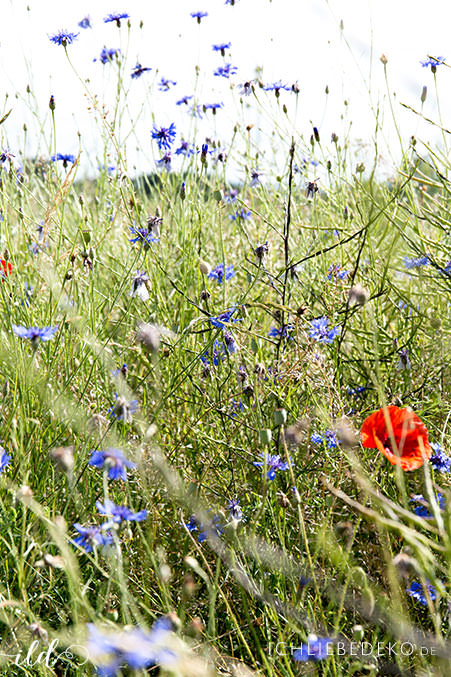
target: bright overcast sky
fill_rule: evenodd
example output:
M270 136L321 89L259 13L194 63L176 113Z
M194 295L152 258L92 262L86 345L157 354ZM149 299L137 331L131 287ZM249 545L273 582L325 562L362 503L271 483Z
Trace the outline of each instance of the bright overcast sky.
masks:
M226 148L235 123L253 123L262 130L261 143L264 148L273 128L283 116L272 95L257 91L262 106L256 114L251 96L246 102L252 107L241 109L236 86L232 95L230 87L254 78L256 66L262 69L264 83L280 80L289 84L297 82L300 90L294 130L309 139L313 124L320 128L322 138L329 141L332 131L341 135L352 120L352 136L370 143L375 127L374 111L379 103L385 118L388 141L392 148L397 144L391 121L380 54L387 55L390 90L404 140L414 134L426 141L438 141L437 131L400 107L401 101L420 111L422 86L429 86L423 113L438 121L432 72L419 64L428 55L449 57L451 14L450 0L436 0L430 12L420 0L236 0L234 7L221 0L115 0L77 0L2 0L0 56L1 113L14 109L2 128L2 143L18 154L24 147L23 123L28 125L26 153L48 155L51 126L48 103L51 93L56 99L57 152L78 153L80 131L85 166L95 167L102 156L102 144L81 81L89 78L88 89L111 109L116 89L117 65L94 62L103 47L122 49L127 108L121 139L127 138L129 160L147 171L153 171L156 154L149 135L153 123L166 126L175 121L179 133L189 139L194 124L185 107L176 107L175 101L195 91L196 65L200 70L196 92L199 103L223 101L227 106L215 116L201 122L197 143L212 135L220 138ZM444 127L451 128L451 70L445 66L437 71ZM220 55L212 51L212 44L231 41L232 47L226 59L239 69L231 80L213 77L213 70L224 62ZM67 50L75 72L67 60L63 47L53 45L47 37L63 29L81 33ZM103 17L112 12L129 12L132 29L104 24ZM137 61L154 69L137 80L130 80L131 69ZM158 92L156 82L163 76L178 82L169 92ZM287 104L293 120L295 95L283 92L279 102ZM189 13L200 9L209 13L199 26ZM86 14L91 17L93 29L83 30L76 25ZM129 118L136 123L128 137ZM281 134L291 126L283 122Z

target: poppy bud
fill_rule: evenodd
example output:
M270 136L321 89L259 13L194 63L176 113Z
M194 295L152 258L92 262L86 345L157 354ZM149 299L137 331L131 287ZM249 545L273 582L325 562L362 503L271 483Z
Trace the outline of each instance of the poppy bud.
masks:
M265 445L269 445L272 439L272 433L270 429L260 429L259 434L260 442Z

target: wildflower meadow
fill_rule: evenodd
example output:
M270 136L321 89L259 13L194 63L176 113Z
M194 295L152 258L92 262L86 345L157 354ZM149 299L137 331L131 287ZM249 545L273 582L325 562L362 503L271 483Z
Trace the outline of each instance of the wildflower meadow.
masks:
M390 60L383 54L374 65L387 80L388 124L396 130L391 171L381 171L384 126L373 106L374 136L364 147L353 139L344 101L334 129L318 120L299 123L298 110L308 108L300 80L268 78L257 62L251 73L235 59L234 19L222 36L209 33L208 22L218 11L231 18L247 0L213 0L196 5L184 3L184 21L197 36L191 55L193 78L189 89L164 62L164 52L148 60L136 50L131 31L151 30L125 2L106 14L96 11L32 37L41 50L48 50L76 93L70 103L77 124L77 105L88 111L96 152L86 150L84 127L70 138L62 131L62 95L29 89L25 102L34 123L23 123L22 144L12 133L20 115L11 96L0 107L0 507L0 675L172 675L178 677L449 675L451 662L451 375L450 371L451 209L450 120L438 97L451 81L447 57L421 53L408 75L418 86L417 104L402 109L389 88ZM401 114L435 135L434 143L406 131L396 123ZM206 65L195 60L199 45L211 55ZM423 110L427 97L439 103L430 115ZM170 25L164 25L169 49L175 44Z

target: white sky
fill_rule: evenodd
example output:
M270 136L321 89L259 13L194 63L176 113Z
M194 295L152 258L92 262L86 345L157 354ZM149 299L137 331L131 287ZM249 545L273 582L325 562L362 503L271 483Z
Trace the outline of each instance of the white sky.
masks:
M235 123L256 125L251 137L266 151L269 163L271 133L280 124L287 139L294 130L308 141L314 124L320 128L322 140L328 142L333 131L341 135L352 120L352 136L370 142L375 128L374 110L379 104L384 116L389 149L400 148L390 117L380 55L387 55L390 89L403 138L407 142L412 134L426 141L439 141L437 131L400 107L402 101L419 111L422 86L428 85L428 96L423 111L426 116L438 120L433 75L418 63L428 55L450 57L451 3L447 0L436 0L429 11L421 0L236 0L235 6L226 6L223 0L115 0L77 0L0 0L2 11L0 39L0 113L14 109L1 129L2 143L18 154L24 146L23 123L28 124L26 154L40 153L47 156L50 152L51 122L47 101L52 93L56 100L57 152L78 153L80 131L84 166L96 168L102 149L99 126L94 122L81 81L89 78L88 88L113 112L117 78L117 65L92 62L104 46L120 48L125 59L124 78L128 113L124 113L121 142L126 139L129 164L152 172L159 154L151 144L150 131L154 120L159 126L176 122L178 132L190 139L193 121L184 108L175 106L175 100L194 92L195 68L200 68L197 90L200 103L224 101L226 108L208 121L201 122L197 142L201 144L206 135L220 137L226 148ZM292 93L281 93L280 102L288 105L293 128L275 104L274 95L258 92L261 108L250 98L244 101L252 107L241 110L236 89L232 96L230 86L253 78L256 66L262 67L264 83L280 79L288 84L297 81L300 88L296 118ZM451 129L451 70L445 66L437 69L443 125ZM212 76L213 71L224 59L210 48L215 43L232 41L230 61L239 71L230 81ZM52 44L48 37L62 28L81 34L67 50L78 77L67 61L63 48ZM113 12L129 12L132 26L129 34L125 21L120 31L114 24L103 24L103 16ZM167 94L149 87L163 75L178 82ZM154 69L139 80L130 80L130 71L137 61ZM94 28L81 31L76 24L89 13ZM198 25L189 13L200 9L210 14Z

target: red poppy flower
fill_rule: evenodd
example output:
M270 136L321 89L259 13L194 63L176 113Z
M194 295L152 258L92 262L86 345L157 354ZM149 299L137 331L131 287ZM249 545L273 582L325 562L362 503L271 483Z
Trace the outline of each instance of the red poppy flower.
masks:
M11 262L7 262L2 258L1 260L0 258L0 262L1 268L4 270L0 270L0 276L4 279L9 275L12 273L12 266Z
M376 411L364 420L361 430L361 441L363 446L367 448L377 448L392 464L400 465L402 469L407 471L414 470L422 466L425 459L429 460L432 450L428 440L428 432L426 426L411 409L388 406Z

